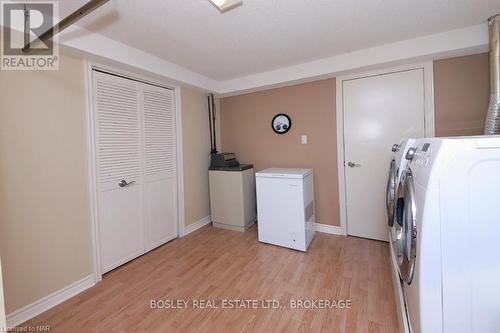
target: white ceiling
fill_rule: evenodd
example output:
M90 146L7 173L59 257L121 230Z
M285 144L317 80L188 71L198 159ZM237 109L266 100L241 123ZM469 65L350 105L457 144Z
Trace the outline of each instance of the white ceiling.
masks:
M80 21L78 25L216 80L222 81L285 67L393 42L451 30L484 22L489 16L500 12L500 1L496 0L297 0L244 0L243 6L222 15L206 0L113 0ZM86 0L60 1L60 17L64 16L81 6Z

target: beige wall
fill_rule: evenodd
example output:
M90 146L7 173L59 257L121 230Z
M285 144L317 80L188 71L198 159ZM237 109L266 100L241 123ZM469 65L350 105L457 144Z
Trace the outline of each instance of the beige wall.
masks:
M489 100L489 64L488 53L441 60L434 62L435 113L435 124L436 136L444 136L477 135L482 134Z
M189 225L209 215L210 215L208 177L208 168L210 160L210 146L208 117L207 94L182 88L181 93L182 123L183 141L184 184L185 226Z
M314 168L315 182L316 218L317 223L333 225L339 225L339 210L336 144L335 79L320 81L264 91L221 99L221 125L222 147L224 151L235 152L240 162L254 164L256 170L272 167L291 167ZM286 113L292 118L292 126L289 132L284 135L275 134L271 127L271 120L276 113ZM307 135L309 143L305 145L301 145L301 135Z
M6 306L7 314L34 302L91 274L91 245L87 169L83 68L82 60L62 56L59 71L32 71L0 72L0 254L3 265ZM208 186L209 136L206 97L204 93L181 89L183 128L186 226L210 215Z
M91 274L91 242L89 225L89 203L87 185L87 172L83 73L82 60L61 56L60 71L0 71L0 251L3 267L7 314L14 311Z

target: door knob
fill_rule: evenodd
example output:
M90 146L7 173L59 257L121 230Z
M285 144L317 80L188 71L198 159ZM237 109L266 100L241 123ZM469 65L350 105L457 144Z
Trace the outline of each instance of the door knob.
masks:
M135 181L127 182L126 180L122 180L117 184L121 187L125 187L131 185L135 183Z
M361 164L350 161L348 162L348 166L352 168L355 167L360 167L361 165Z

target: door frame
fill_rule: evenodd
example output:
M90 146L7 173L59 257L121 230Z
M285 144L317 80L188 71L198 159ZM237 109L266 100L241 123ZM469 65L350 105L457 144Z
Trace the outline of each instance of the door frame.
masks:
M174 109L176 120L176 142L177 176L177 206L178 214L177 237L185 235L184 189L183 156L182 131L181 96L181 87L171 82L155 79L124 70L105 65L88 60L84 60L83 64L84 80L85 112L86 135L87 168L88 188L90 207L90 223L92 262L92 271L95 283L102 281L102 274L100 254L98 201L96 156L95 145L95 117L92 73L93 69L98 69L109 73L155 85L174 90Z
M345 147L343 97L343 82L351 80L376 76L401 72L417 69L423 69L424 73L424 129L426 137L434 137L435 133L434 112L434 91L433 62L431 61L419 63L399 66L376 70L367 71L344 75L336 78L336 118L337 140L338 177L340 214L340 233L344 235L348 235L347 205L346 198L345 157Z

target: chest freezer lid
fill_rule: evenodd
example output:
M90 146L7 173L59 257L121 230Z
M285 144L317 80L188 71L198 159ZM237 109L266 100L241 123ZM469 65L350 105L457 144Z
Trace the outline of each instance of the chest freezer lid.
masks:
M256 173L256 177L269 178L273 178L302 179L313 173L313 169L307 169L285 168L269 168L260 171Z

